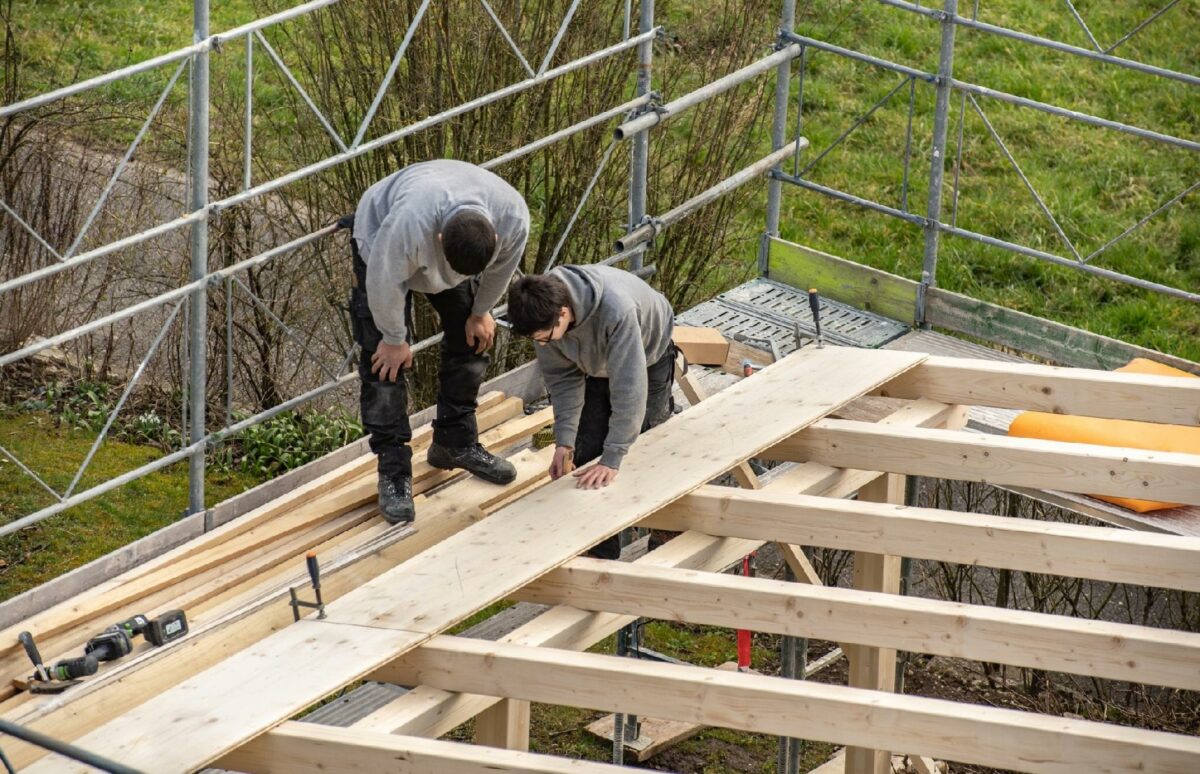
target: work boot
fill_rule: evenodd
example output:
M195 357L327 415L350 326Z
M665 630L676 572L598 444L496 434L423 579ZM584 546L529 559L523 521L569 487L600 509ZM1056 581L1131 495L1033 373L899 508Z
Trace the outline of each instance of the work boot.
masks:
M387 522L393 525L403 525L413 523L415 516L415 509L413 500L411 476L401 474L394 476L380 475L378 479L378 503L380 511Z
M492 454L479 444L458 448L449 448L433 442L427 452L427 461L431 466L442 469L456 469L461 468L489 482L502 485L510 483L516 479L516 468L509 462Z

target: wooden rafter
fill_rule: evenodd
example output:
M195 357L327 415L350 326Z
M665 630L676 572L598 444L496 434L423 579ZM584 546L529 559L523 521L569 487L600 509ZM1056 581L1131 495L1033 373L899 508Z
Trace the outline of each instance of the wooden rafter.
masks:
M624 769L605 764L421 738L377 733L298 722L286 722L266 735L247 744L228 757L228 764L247 774L362 774L366 772L388 772L392 774L497 774L527 772L538 774L616 774Z
M1055 367L1019 362L1007 362L931 356L925 362L881 387L879 395L901 398L924 398L952 403L1184 425L1200 425L1200 379Z
M1200 505L1200 455L1153 451L932 429L892 429L873 423L826 419L767 451L763 457L778 460L817 460L836 467L870 466L887 472L1126 497L1149 498Z
M801 544L848 550L873 550L916 558L1200 592L1200 539L1054 522L1007 518L991 515L853 501L784 492L774 489L752 492L707 485L648 517L643 524L666 530L694 530L718 536L779 539Z
M791 583L775 580L578 558L544 576L515 594L514 599L666 620L828 640L1041 669L1200 691L1200 634L883 593Z
M1152 771L1164 774L1191 774L1200 769L1200 738L1016 711L757 675L544 648L532 648L440 635L376 675L404 684L421 683L446 689L612 711L623 711L701 724L868 747L921 750L923 754L1014 770L1066 774L1080 772Z

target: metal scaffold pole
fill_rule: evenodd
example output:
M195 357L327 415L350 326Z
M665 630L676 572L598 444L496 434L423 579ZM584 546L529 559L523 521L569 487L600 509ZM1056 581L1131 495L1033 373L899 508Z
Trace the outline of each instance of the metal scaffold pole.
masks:
M209 85L209 55L206 47L194 53L191 62L189 98L189 211L203 210L208 203ZM207 291L205 283L199 283L191 295L190 329L188 333L190 354L188 385L189 415L189 436L193 442L206 437L207 307ZM192 281L203 279L208 274L208 226L206 217L192 223L190 247ZM205 446L201 444L192 452L189 462L189 514L204 511ZM201 43L209 38L209 0L194 0L194 43Z
M924 254L921 281L915 309L915 319L920 324L925 324L925 289L936 285L936 271L939 241L939 229L951 92L952 88L955 33L955 19L957 15L957 0L945 0L942 24L938 71L936 82L936 99L933 130L931 167L926 222L924 229Z
M772 150L776 151L783 147L786 141L787 127L787 117L790 89L791 56L778 63L777 69L772 132ZM768 273L768 237L779 235L779 225L783 182L773 175L768 182L766 229L760 248L759 259L759 273L765 277ZM783 45L784 35L793 33L796 0L783 0L780 21L780 44ZM780 171L777 164L776 172Z
M632 231L640 225L647 213L647 187L649 139L648 132L641 132L632 139L629 205L629 227ZM651 93L652 85L653 38L648 38L639 45L638 50L639 59L636 90L636 97L642 97ZM640 4L639 33L644 34L654 29L654 0L642 0ZM637 271L643 267L643 254L639 253L631 258L630 271Z

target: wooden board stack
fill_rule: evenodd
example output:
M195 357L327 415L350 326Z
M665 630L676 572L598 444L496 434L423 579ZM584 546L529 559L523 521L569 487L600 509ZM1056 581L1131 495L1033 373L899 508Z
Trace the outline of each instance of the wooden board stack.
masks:
M233 525L211 544L186 547L37 622L66 647L89 635L69 622L116 619L148 600L191 599L200 625L179 643L118 662L115 669L52 701L11 696L4 716L148 772L190 771L212 764L244 772L382 770L403 759L411 771L577 771L609 768L528 754L528 701L558 703L847 744L842 771L890 771L891 753L924 755L1022 771L1200 771L1200 738L893 694L895 650L935 654L1200 691L1200 634L896 596L898 557L909 556L1192 591L1200 591L1200 539L903 507L905 474L1135 494L1200 504L1200 457L980 436L962 431L963 403L984 401L1040 407L1051 393L1062 410L1153 421L1178 418L1200 403L1200 387L1167 377L1133 382L1088 371L1023 366L1005 375L995 366L898 352L806 348L703 402L640 439L609 489L584 493L565 480L543 486L546 454L518 453L519 481L505 488L464 479L425 494L415 530L388 530L371 518L369 469L342 469ZM631 660L580 652L638 616L845 642L851 662L851 687ZM854 589L719 574L764 541L854 550ZM416 687L347 729L329 728L289 720L310 705L364 676ZM447 636L448 627L504 597L541 602L552 609L495 643ZM633 523L679 531L683 534L631 564L577 557L589 545ZM329 618L291 623L285 586L304 582L298 545L321 550ZM861 396L880 392L903 399L879 422L828 419L828 414ZM742 464L754 456L799 463L758 490ZM431 740L474 716L490 751ZM550 418L538 414L498 424L498 448L542 426ZM77 770L67 760L12 746L29 771ZM744 487L715 487L705 483L737 467ZM253 578L226 577L245 564Z

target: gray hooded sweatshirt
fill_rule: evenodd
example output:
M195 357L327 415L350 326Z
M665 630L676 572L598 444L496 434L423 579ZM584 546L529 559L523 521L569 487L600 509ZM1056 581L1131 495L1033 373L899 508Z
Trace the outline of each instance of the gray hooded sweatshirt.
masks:
M366 266L367 296L372 317L386 344L398 345L406 342L405 303L407 290L433 294L453 288L469 278L452 270L437 239L443 224L455 211L475 209L490 218L497 235L497 252L480 277L471 313L479 315L487 314L501 298L524 253L530 225L529 211L521 195L497 175L466 162L445 159L413 164L373 184L362 197L356 211L353 235Z
M549 273L566 282L575 321L562 338L534 348L549 392L555 417L555 439L557 445L574 447L584 401L586 376L608 378L612 413L600 463L616 470L639 433L645 416L648 389L647 368L667 353L673 330L673 311L667 299L640 279L623 270L601 266L560 266Z

